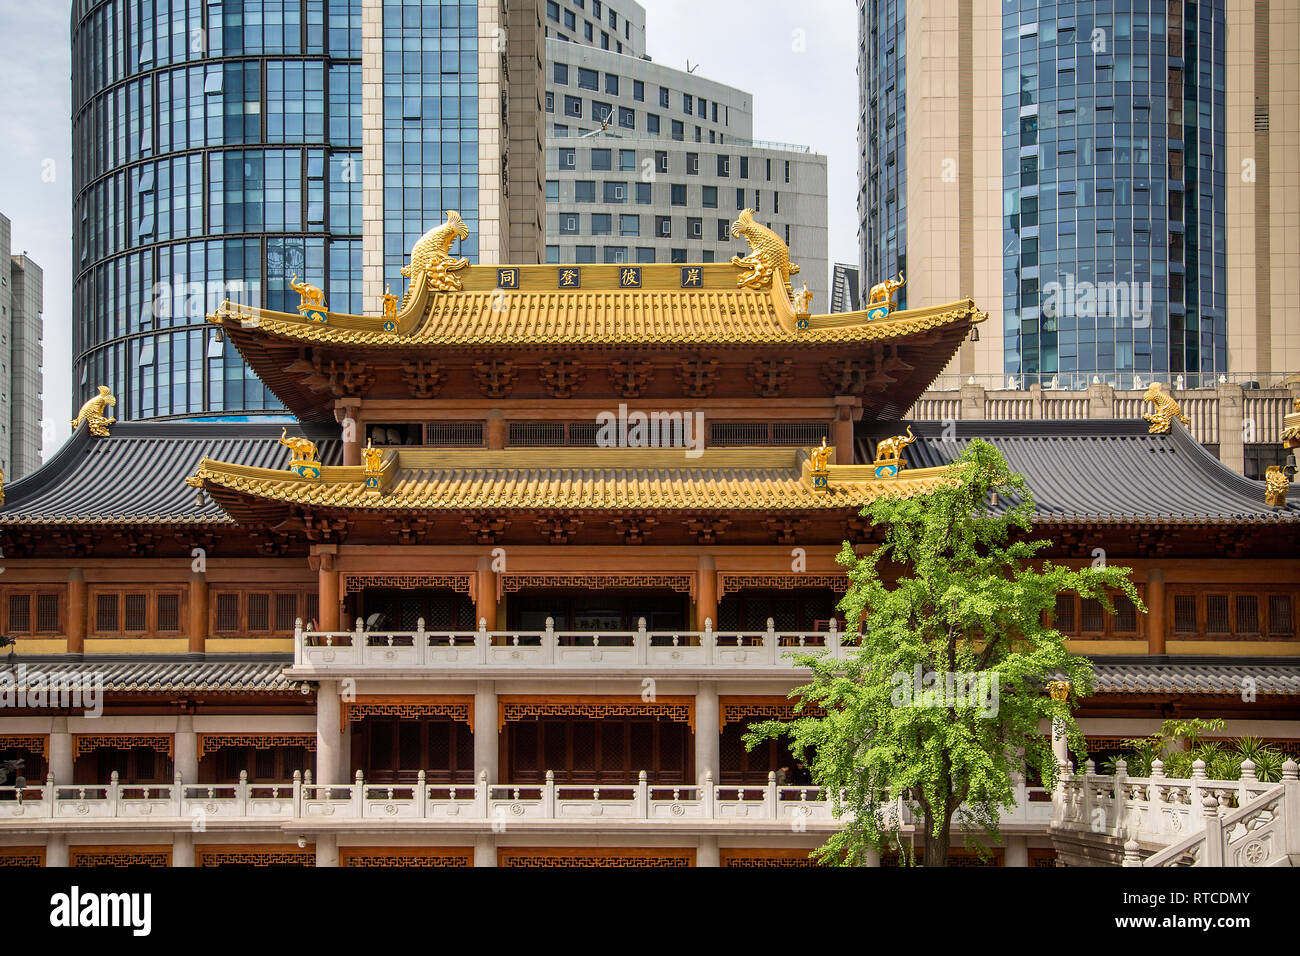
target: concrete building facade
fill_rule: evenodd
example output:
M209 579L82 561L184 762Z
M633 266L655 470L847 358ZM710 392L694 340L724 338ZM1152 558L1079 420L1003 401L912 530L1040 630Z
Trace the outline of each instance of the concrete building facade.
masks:
M42 348L43 270L24 253L13 256L11 249L11 221L0 214L0 467L6 480L15 480L39 468L41 463L43 403Z
M546 113L547 123L546 224L547 262L610 263L716 262L745 251L744 243L731 237L730 228L739 210L753 207L756 219L783 236L801 270L795 286L807 281L815 309L829 302L826 158L804 146L753 140L753 97L748 92L651 61L645 54L645 11L637 4L604 5L594 0L570 0L546 4Z

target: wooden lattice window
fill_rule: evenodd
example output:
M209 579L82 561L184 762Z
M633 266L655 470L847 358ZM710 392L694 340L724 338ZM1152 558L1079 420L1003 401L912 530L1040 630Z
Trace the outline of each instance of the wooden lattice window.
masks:
M291 631L294 627L297 614L298 596L294 594L279 593L275 594L275 631Z
M1141 627L1136 606L1125 594L1116 592L1109 595L1115 614L1108 613L1100 600L1092 598L1084 598L1072 593L1062 593L1057 596L1053 617L1055 622L1054 626L1064 635L1094 639L1109 637L1139 637Z
M36 596L36 632L41 633L57 633L60 629L61 594L55 593L41 593Z
M216 619L215 624L215 630L221 632L231 632L239 630L239 594L232 592L224 592L216 595L215 606Z
M1058 594L1056 599L1055 620L1055 627L1063 633L1067 634L1075 632L1075 596L1068 594Z
M180 595L176 593L159 593L157 597L157 628L159 632L178 632L180 628Z
M1269 637L1294 637L1296 633L1293 606L1293 602L1289 594L1269 594L1268 599L1268 605Z
M148 606L147 595L143 593L128 593L123 596L124 619L123 630L130 632L142 632L147 630L148 620Z
M1100 602L1095 599L1083 599L1080 603L1081 616L1079 630L1083 633L1103 634L1106 628L1105 612Z
M8 619L9 631L17 633L25 633L31 630L31 594L10 594L9 599L9 610Z
M266 631L270 629L270 618L269 614L270 600L270 594L263 592L253 592L248 594L248 630L253 631Z
M117 632L119 628L119 595L115 593L99 593L96 599L96 630L100 632Z
M1173 634L1182 639L1198 638L1255 640L1266 639L1293 639L1296 635L1295 609L1297 591L1286 592L1264 588L1242 588L1231 591L1210 591L1202 587L1183 585L1182 592L1173 596L1174 617Z

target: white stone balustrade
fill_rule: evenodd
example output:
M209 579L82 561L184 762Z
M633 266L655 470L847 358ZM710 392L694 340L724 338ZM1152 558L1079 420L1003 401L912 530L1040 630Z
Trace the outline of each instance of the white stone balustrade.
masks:
M476 785L429 784L421 770L414 784L367 784L359 770L353 784L332 785L313 783L310 775L295 774L291 784L250 784L244 772L237 784L202 784L122 785L115 772L107 786L62 785L49 776L43 785L0 788L0 832L42 820L131 819L150 818L161 823L168 820L283 823L308 820L320 823L418 820L500 827L519 820L597 824L601 821L648 820L667 824L736 821L785 828L815 825L828 830L836 826L829 800L814 786L779 786L773 773L765 785L714 784L708 772L702 784L650 784L643 770L635 784L589 785L556 784L550 770L541 785L490 784L482 771ZM1051 818L1051 803L1031 801L1024 791L1018 808L1002 817L1004 824L1028 824L1044 830ZM898 815L906 827L916 823L900 804L891 804L884 812Z
M1053 829L1125 841L1124 866L1200 866L1287 865L1287 860L1300 865L1300 782L1295 761L1285 762L1282 783L1272 784L1258 781L1252 761L1243 762L1240 780L1208 780L1202 760L1195 761L1190 779L1171 779L1164 775L1162 761L1156 760L1150 778L1127 777L1125 761L1118 762L1115 776L1097 775L1090 760L1082 774L1073 774L1065 764L1054 800ZM1139 850L1143 846L1163 848L1143 862Z
M769 618L767 631L724 632L713 630L709 620L704 631L648 631L643 617L636 631L592 633L556 631L550 618L544 631L488 631L483 620L476 632L428 631L420 620L416 631L366 631L360 618L352 631L323 632L303 630L300 620L295 628L295 671L343 670L485 669L653 669L657 671L711 667L776 668L791 669L790 654L819 651L842 657L841 635L832 620L829 631L777 632Z

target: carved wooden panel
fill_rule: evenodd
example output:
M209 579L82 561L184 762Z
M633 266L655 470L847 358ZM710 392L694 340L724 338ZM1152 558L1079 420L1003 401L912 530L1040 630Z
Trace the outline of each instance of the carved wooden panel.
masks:
M170 734L75 734L73 738L74 756L79 757L100 747L123 749L142 747L149 747L160 753L166 753L170 759L174 757L174 737Z
M7 846L0 848L0 867L6 868L13 867L45 867L46 849L42 846Z
M690 516L683 519L683 523L690 534L696 539L696 543L703 545L716 543L732 522L727 518L712 516Z
M559 696L509 695L498 698L498 730L502 731L507 722L535 719L541 717L569 717L585 719L601 719L613 717L653 717L688 723L694 731L694 713L695 697L658 695L654 700L644 700L637 696L609 695L594 696L584 695Z
M140 866L170 867L172 858L172 848L168 846L141 846L133 845L107 846L69 846L69 865L75 867L119 866L117 867Z
M354 701L342 701L341 720L344 726L350 721L376 716L405 718L442 717L468 724L472 732L474 725L474 701L472 696L458 695L361 695Z
M658 519L651 517L627 517L610 519L609 524L624 544L630 545L637 544L643 544L659 523Z
M806 530L810 523L808 519L770 516L764 519L764 525L771 539L778 544L789 544L795 542Z
M486 514L476 514L467 516L462 519L462 525L479 544L494 544L498 539L510 526L510 520Z
M223 747L241 747L257 749L267 749L283 746L298 746L314 752L317 745L317 738L315 733L198 733L197 738L197 753L199 759Z
M506 592L514 592L527 588L554 587L595 589L608 588L666 588L689 595L694 600L697 577L694 573L630 573L626 574L578 573L557 572L552 574L538 573L502 573L497 575L498 599Z
M692 867L695 863L695 848L657 848L572 847L504 847L498 849L498 867L560 868L571 867L612 867L673 868Z
M811 850L806 848L719 848L719 863L721 867L815 867L821 865L810 857Z
M404 589L427 588L448 588L460 593L471 593L474 576L473 572L418 574L371 572L344 572L341 576L344 595L360 592L365 588L387 588Z
M430 847L340 847L339 852L339 864L343 867L427 867L456 868L472 866L473 852L471 848L452 847L448 848Z
M834 572L823 573L770 572L766 573L718 572L718 597L720 601L726 593L737 591L742 588L759 588L788 590L798 588L829 588L838 592L846 592L849 582L847 574Z
M573 516L558 515L538 518L534 520L534 525L548 544L560 545L569 543L584 525L583 519Z
M306 847L271 845L217 845L195 844L195 866L208 867L227 865L253 866L290 865L312 867L316 864L315 847L310 844Z
M303 384L314 391L328 390L335 398L363 396L374 383L376 376L375 369L368 364L351 360L338 361L333 359L327 361L313 355L312 363L315 373L303 379Z
M784 721L790 721L800 717L823 717L827 714L823 707L812 705L805 705L798 713L794 712L797 701L781 697L753 696L719 696L719 717L720 731L727 723L750 719L760 719Z
M0 734L0 749L24 749L34 753L40 753L47 761L49 757L49 749L48 734L29 734L25 735L13 734Z

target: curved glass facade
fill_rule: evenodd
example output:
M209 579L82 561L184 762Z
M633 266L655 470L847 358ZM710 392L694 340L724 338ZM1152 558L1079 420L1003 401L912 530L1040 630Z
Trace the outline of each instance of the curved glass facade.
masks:
M1226 368L1226 272L1224 186L1224 3L1170 3L1165 0L1081 0L1055 3L1003 0L1002 37L1003 91L1004 371L1025 383L1086 384L1094 374L1120 388L1151 381L1153 375L1183 375L1188 388L1209 383Z
M228 343L219 342L202 316L225 299L291 310L298 300L288 285L292 274L324 288L331 309L361 312L361 81L360 0L75 0L72 21L74 339L74 409L102 383L116 394L118 419L275 412L280 406Z

